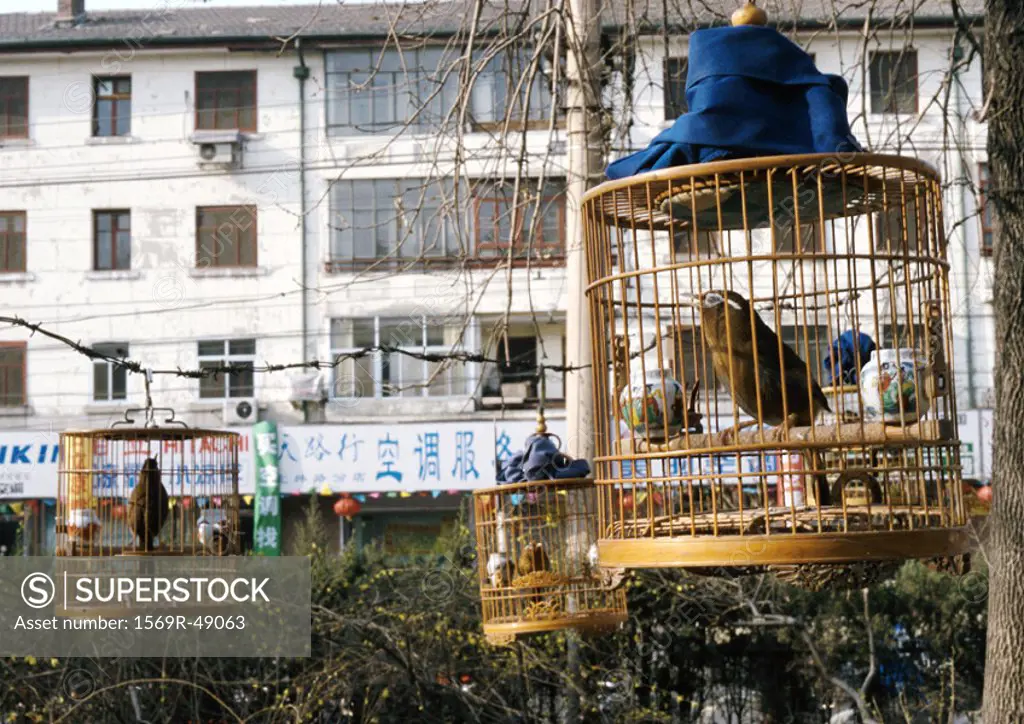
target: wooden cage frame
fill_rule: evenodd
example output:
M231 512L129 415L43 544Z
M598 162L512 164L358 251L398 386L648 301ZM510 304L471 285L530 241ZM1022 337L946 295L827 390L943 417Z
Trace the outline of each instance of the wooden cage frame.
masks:
M622 579L596 567L597 491L591 479L564 479L514 483L473 491L483 629L489 642L500 646L530 635L568 629L594 633L610 630L627 620L626 602ZM545 552L537 556L530 548L539 543Z
M604 183L586 192L582 201L592 334L596 432L595 479L599 492L600 561L603 566L633 568L679 567L706 570L848 564L962 556L971 548L961 487L955 392L952 382L952 331L939 173L921 160L876 154L858 153L762 157L682 166ZM922 348L928 364L898 377L898 419L873 419L860 387L836 382L823 388L832 421L793 424L794 416L769 429L742 429L763 420L765 360L756 349L760 333L726 331L713 349L702 305L721 304L723 318L730 318L731 293L745 286L749 324L756 330L756 315L776 334L785 313L795 319L798 355L813 379L808 332L812 320L835 345L845 326L858 331L862 321L872 322L882 349L880 312L905 322L915 350ZM677 329L689 329L693 346L693 376L648 375L652 367L668 370ZM738 391L737 350L752 339L757 409L748 413ZM771 484L778 491L799 475L808 502L772 502ZM704 473L704 460L716 466L723 457L735 460L733 499L726 500L725 473ZM800 473L780 471L770 485L766 459L803 460ZM683 292L697 298L686 328ZM694 404L701 378L717 383L705 385L701 413ZM833 370L844 373L836 347L828 348ZM719 239L719 249L701 245L702 234ZM745 472L744 460L761 461L756 473ZM793 248L782 248L784 229L793 235ZM781 292L781 268L794 269ZM905 409L904 396L914 401L915 418ZM774 320L759 311L758 304L774 309ZM692 385L690 407L679 404ZM868 368L857 352L858 375ZM719 359L729 371L727 380L718 371ZM769 270L755 278L755 263ZM803 235L806 226L812 231L805 249ZM784 359L780 336L777 366ZM822 405L808 402L815 417Z
M239 530L239 451L240 435L236 432L188 427L183 424L179 427L121 427L84 431L60 432L56 521L57 556L197 556L210 554L192 533L203 514L191 501L198 497L220 498L220 503L208 509L223 511L235 536ZM169 465L162 465L161 482L169 499L178 501L168 513L164 527L175 525L170 541L149 552L86 534L75 541L76 522L94 526L97 530L107 527L116 529L115 539L123 541L133 537L114 501L121 499L127 502L137 471L125 468L123 462L131 457L136 464L149 456L161 462L169 459ZM97 467L97 460L107 459L110 447L116 447L122 461ZM201 488L196 479L200 474L206 477ZM101 489L109 489L110 495L100 496ZM182 502L183 498L190 501L187 508ZM192 462L185 463L188 454Z

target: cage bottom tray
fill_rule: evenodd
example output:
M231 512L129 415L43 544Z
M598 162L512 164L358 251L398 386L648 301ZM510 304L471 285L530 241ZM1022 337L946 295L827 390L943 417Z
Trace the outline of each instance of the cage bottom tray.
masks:
M613 628L626 621L628 617L623 599L622 608L589 609L575 614L560 612L547 613L539 611L522 616L504 616L491 619L483 624L484 635L499 643L510 641L519 636L569 629L584 631L596 631Z
M603 566L629 568L782 565L808 563L841 563L868 560L889 560L960 555L969 549L968 527L951 524L950 511L920 507L874 505L869 507L806 507L798 508L780 507L692 515L661 516L616 522L607 529L607 536L598 541L600 559Z

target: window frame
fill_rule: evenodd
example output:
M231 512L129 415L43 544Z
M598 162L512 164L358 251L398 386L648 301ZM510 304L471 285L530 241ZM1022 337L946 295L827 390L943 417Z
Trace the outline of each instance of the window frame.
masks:
M244 205L229 205L195 206L195 261L197 269L258 269L259 261L258 206L246 204ZM250 214L251 220L252 264L246 264L237 263L231 264L213 263L210 259L216 260L221 258L221 252L217 253L215 257L203 257L201 243L204 229L213 228L212 234L216 235L222 224L218 224L212 227L205 227L201 225L201 215L205 212L224 212L231 211L231 216L240 211ZM235 262L241 259L241 247L236 237L235 242L236 255ZM235 230L248 231L236 225Z
M0 139L29 139L30 99L30 81L29 76L0 76L0 86L7 82L22 81L24 105L24 115L22 121L23 133L11 133L12 126L8 105L11 101L12 94L4 93L0 87Z
M93 378L92 401L97 403L112 402L119 402L127 400L127 367L119 363L104 359L100 360L93 360ZM130 344L126 342L105 342L93 344L92 349L108 356L116 356L118 349L123 349L122 359L127 358L129 354ZM106 375L107 395L99 398L95 382L98 367L103 367ZM123 377L123 393L120 397L116 395L115 384L115 376L119 371Z
M239 70L218 70L194 71L194 91L195 95L194 122L194 130L199 131L230 131L235 130L246 133L258 133L259 118L258 85L258 71L254 69L243 69ZM212 109L214 122L213 127L205 127L200 124L201 114L211 109L201 108L200 103L201 96L200 83L202 77L232 75L244 75L251 76L251 85L252 101L251 112L252 120L251 124L243 126L238 122L240 112L246 107L239 105L233 106L235 125L228 127L222 127L216 122L219 106L219 95L223 89L212 89L217 99ZM240 96L242 92L242 86L237 86L231 91Z
M449 399L462 397L465 392L465 383L460 387L458 378L452 374L454 368L450 367L442 373L446 378L448 394L431 394L431 386L424 383L430 378L432 362L421 360L421 378L406 385L401 376L396 385L391 376L390 354L376 348L366 357L352 359L354 365L369 359L371 367L369 371L373 382L373 395L337 395L341 365L337 364L339 356L361 351L364 347L336 345L335 323L373 320L373 347L392 346L421 354L449 354L453 351L464 351L466 347L466 335L464 330L461 342L454 346L446 343L430 344L428 329L433 328L441 329L443 339L448 328L453 326L445 318L413 315L407 317L385 316L378 315L370 317L334 317L329 320L329 342L331 359L336 363L333 368L329 395L331 400L392 399ZM415 346L381 342L382 331L395 323L402 325L418 321L420 344ZM388 382L384 381L385 357L388 363L389 371ZM415 359L395 352L394 359ZM397 368L400 376L403 370L400 364Z
M0 273L23 273L27 271L27 212L23 210L6 210L0 212L0 217L8 220L8 227L12 220L20 218L24 229L20 232L6 230L0 232L0 252L2 256L0 260ZM9 265L11 241L10 237L20 234L21 238L21 265L19 269Z
M131 221L131 209L93 209L93 270L102 272L131 271L131 244L132 240ZM99 224L101 216L111 216L110 240L111 246L110 252L111 264L109 268L99 267L100 232ZM118 266L118 235L122 230L120 226L120 218L123 214L128 216L128 264L124 267Z
M121 75L93 76L93 101L92 136L99 138L122 138L131 136L132 108L132 78L130 74L119 74ZM111 133L102 135L99 131L100 115L100 104L103 100L111 102L111 113L109 117ZM117 133L119 115L118 110L120 103L127 100L127 126L124 133ZM100 96L99 85L106 82L113 83L114 89L111 94ZM117 93L116 88L117 82L126 81L129 85L127 93Z
M0 363L0 409L11 409L27 406L27 341L0 341L0 350L16 349L21 351L21 400L14 404L8 404L7 381L7 369L14 367Z
M978 196L977 203L980 228L979 247L979 253L983 256L990 256L994 255L995 217L995 210L987 196L992 186L989 166L988 162L978 163Z
M487 195L487 189L506 188L509 184L485 182L476 186L471 193L473 227L472 234L472 256L477 260L493 262L507 259L510 245L514 252L520 246L522 254L514 253L512 257L514 266L533 266L546 261L557 263L565 259L566 196L564 192L541 196L539 209L536 200L532 199L521 207L532 214L540 209L542 217L550 204L555 204L558 217L557 225L558 241L548 242L534 238L530 244L524 240L525 213L518 214L516 233L511 245L503 238L496 242L483 242L480 237L484 227L481 218L481 210L487 204L493 205L496 211L487 218L492 219L491 228L497 232L500 226L500 219L506 214L511 213L512 205L504 195ZM528 179L530 194L534 195L542 191L534 179ZM537 223L534 233L543 237L544 223ZM492 256L481 256L481 248L498 252ZM547 184L555 187L559 182L548 179ZM506 208L502 211L503 203Z
M199 369L203 369L203 362L214 362L217 366L242 365L248 363L251 369L249 373L251 380L249 387L249 394L232 395L232 380L237 373L229 372L215 374L212 378L204 378L199 380L198 396L200 400L225 400L254 398L256 394L256 380L254 371L258 348L257 339L253 337L201 339L196 342L197 361ZM203 383L205 379L223 380L222 396L203 395ZM254 351L250 354L231 354L231 343L252 342ZM201 354L200 347L204 344L218 343L222 343L222 351L219 355Z
M664 121L673 121L688 112L688 106L685 95L686 85L686 77L688 73L688 56L667 56L662 59L662 93L664 116ZM670 81L670 72L672 64L676 65L675 79ZM682 94L678 97L679 74L681 68ZM673 113L677 109L682 109L677 113Z
M868 76L868 87L870 111L872 115L915 115L919 112L920 100L918 52L916 48L908 47L899 50L881 50L871 51L869 55L867 72ZM889 86L883 96L881 87L877 92L874 86L874 79L882 80L881 71L874 71L875 58L881 59L883 56L889 59L890 64L894 63L901 64L905 62L913 62L912 74L913 80L913 110L900 110L898 97L895 93L896 75L890 68L888 74Z

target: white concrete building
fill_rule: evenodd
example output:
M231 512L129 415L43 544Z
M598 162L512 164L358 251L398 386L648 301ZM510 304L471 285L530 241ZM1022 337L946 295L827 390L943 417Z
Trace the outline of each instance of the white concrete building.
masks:
M496 324L510 321L511 353L525 367L562 364L565 308L564 209L559 180L565 166L563 133L546 128L552 105L539 75L528 111L513 113L519 133L501 134L511 74L491 66L477 78L462 116L433 131L453 107L457 80L432 77L455 56L444 47L464 16L447 4L404 7L395 23L403 32L432 35L431 46L378 55L389 24L372 6L263 8L166 8L145 13L88 11L79 0L60 0L62 14L0 14L0 218L6 247L0 290L4 309L86 345L105 344L156 370L195 369L207 363L287 364L399 341L412 350L500 353L490 341ZM858 10L844 11L835 23L821 11L790 18L781 4L766 10L815 57L819 68L848 79L854 134L872 148L918 156L940 167L948 187L944 211L950 235L960 407L990 407L994 358L990 262L974 198L984 160L985 127L970 115L983 105L979 58L949 80L955 33L943 5L929 0L918 9L913 31L880 30L865 47ZM494 376L478 364L454 365L435 375L435 364L393 354L345 364L322 378L333 402L300 404L289 372L230 376L207 382L157 374L153 400L196 425L238 424L237 401L254 400L262 418L293 422L355 422L531 414L484 409L480 398L495 391ZM142 400L142 377L89 361L54 340L6 327L0 428L20 430L103 424ZM686 55L686 35L658 31L661 6L634 6L630 21L651 20L636 36L630 109L621 76L611 98L632 121L625 151L641 148L672 121L685 76L666 80ZM453 196L453 169L465 180L514 176L519 166L550 181L541 197L543 220L521 261L495 272L511 227L503 191L468 185ZM874 106L872 63L902 63L896 114ZM413 76L425 110L413 118L405 97ZM547 373L547 398L562 398L562 374ZM618 3L604 20L611 38L624 15ZM721 12L695 21L722 22L734 8L721 2Z
M291 364L384 343L441 354L454 348L495 357L494 325L508 320L512 355L526 367L562 364L564 317L564 184L559 183L563 139L542 129L500 139L495 131L510 105L505 84L515 77L500 57L483 69L471 95L460 141L462 191L453 207L454 133L439 132L456 86L442 78L446 38L460 21L448 8L403 13L396 25L436 34L435 47L378 55L388 24L369 8L167 8L145 12L91 12L78 0L60 0L60 14L0 14L0 213L7 253L0 289L5 309L60 335L137 360L156 371L224 364ZM103 424L144 400L143 377L79 355L60 342L7 327L0 427L22 430ZM452 365L435 375L437 365L391 353L349 363L320 375L326 392L339 402L306 404L306 421L331 423L381 418L406 420L501 415L480 400L498 393L495 374L478 364ZM242 424L236 402L255 401L261 418L291 423L305 419L291 371L266 374L233 373L213 381L156 374L152 399L195 425ZM513 176L523 141L528 174L537 175L548 158L541 221L531 243L518 244L512 270L495 274L494 264L508 252L510 186L476 186L475 179ZM552 105L538 79L525 120L541 126ZM562 398L562 373L548 372L547 398ZM408 95L424 97L423 110L413 120ZM283 48L277 38L298 34Z

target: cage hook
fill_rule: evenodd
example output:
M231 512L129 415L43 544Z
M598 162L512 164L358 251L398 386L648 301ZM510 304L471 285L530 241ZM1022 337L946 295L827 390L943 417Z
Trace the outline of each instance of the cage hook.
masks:
M144 414L143 428L154 428L159 426L156 420L157 411L168 413L168 415L164 420L164 424L171 425L179 425L188 429L188 424L183 421L175 419L175 412L173 408L153 406L151 391L151 384L153 377L153 369L147 368L144 373L145 406L141 408L127 408L124 412L124 419L116 421L111 424L112 428L122 425L136 425L136 420L129 414L134 413L140 413Z

